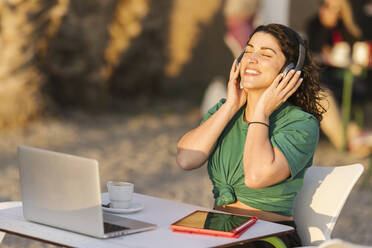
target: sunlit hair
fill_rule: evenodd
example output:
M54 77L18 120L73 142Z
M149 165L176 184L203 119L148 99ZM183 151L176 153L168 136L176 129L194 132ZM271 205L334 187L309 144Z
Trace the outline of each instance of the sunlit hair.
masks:
M315 116L319 122L322 120L322 115L325 111L324 107L320 103L323 91L319 83L318 67L312 58L306 41L303 42L306 50L304 64L301 70L301 76L303 81L297 90L287 101L307 112ZM257 27L250 37L251 38L256 32L264 32L272 35L278 42L282 51L286 58L285 64L292 62L296 65L297 63L299 52L299 43L295 31L288 27L280 24L270 24L268 25L264 25Z

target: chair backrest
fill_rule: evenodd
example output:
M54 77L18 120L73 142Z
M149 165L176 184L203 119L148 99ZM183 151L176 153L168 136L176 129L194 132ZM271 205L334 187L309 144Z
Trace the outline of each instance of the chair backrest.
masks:
M304 245L319 245L322 241L331 239L331 233L334 227L338 217L348 196L364 169L363 165L359 164L355 164L346 166L328 167L312 166L306 171L303 188L296 197L294 209L294 216L298 233Z
M370 246L359 245L355 244L339 239L330 239L332 240L324 241L320 246L319 244L318 248L370 248Z

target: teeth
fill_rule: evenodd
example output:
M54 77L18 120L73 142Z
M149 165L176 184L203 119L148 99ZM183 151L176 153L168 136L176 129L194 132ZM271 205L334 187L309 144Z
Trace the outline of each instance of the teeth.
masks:
M247 70L244 72L251 74L257 74L255 75L260 74L255 70L245 69Z

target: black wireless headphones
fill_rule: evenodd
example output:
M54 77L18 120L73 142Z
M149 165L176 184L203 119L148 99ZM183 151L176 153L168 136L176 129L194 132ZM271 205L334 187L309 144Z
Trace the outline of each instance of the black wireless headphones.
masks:
M296 36L298 41L299 47L299 54L297 62L295 66L293 62L289 62L283 66L283 67L280 72L284 74L284 76L292 69L294 68L295 71L301 70L304 64L305 58L305 49L304 42L300 35L295 31L291 29ZM245 53L245 49L244 49L237 59L237 67Z

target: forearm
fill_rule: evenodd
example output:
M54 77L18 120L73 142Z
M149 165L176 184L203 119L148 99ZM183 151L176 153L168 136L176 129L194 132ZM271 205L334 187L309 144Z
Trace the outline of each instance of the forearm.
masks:
M272 145L269 138L269 127L263 124L259 123L254 123L249 125L244 150L243 163L244 167L245 181L247 186L254 187L258 187L267 181L265 179L270 171L273 171L271 167L275 166L275 153ZM253 121L256 121L264 123L269 124L268 118L262 115L257 118L257 114Z
M247 140L245 144L244 155L243 161L244 167L245 179L247 183L251 185L256 183L258 184L264 177L270 168L270 167L274 165L275 157L274 150L269 140L268 135L267 127L260 125L256 124L250 126L247 136Z
M237 110L225 103L205 122L203 124L187 133L182 137L178 143L177 148L177 162L181 168L186 169L192 169L200 167L207 159L214 148L218 138L221 134L227 124L231 119Z

